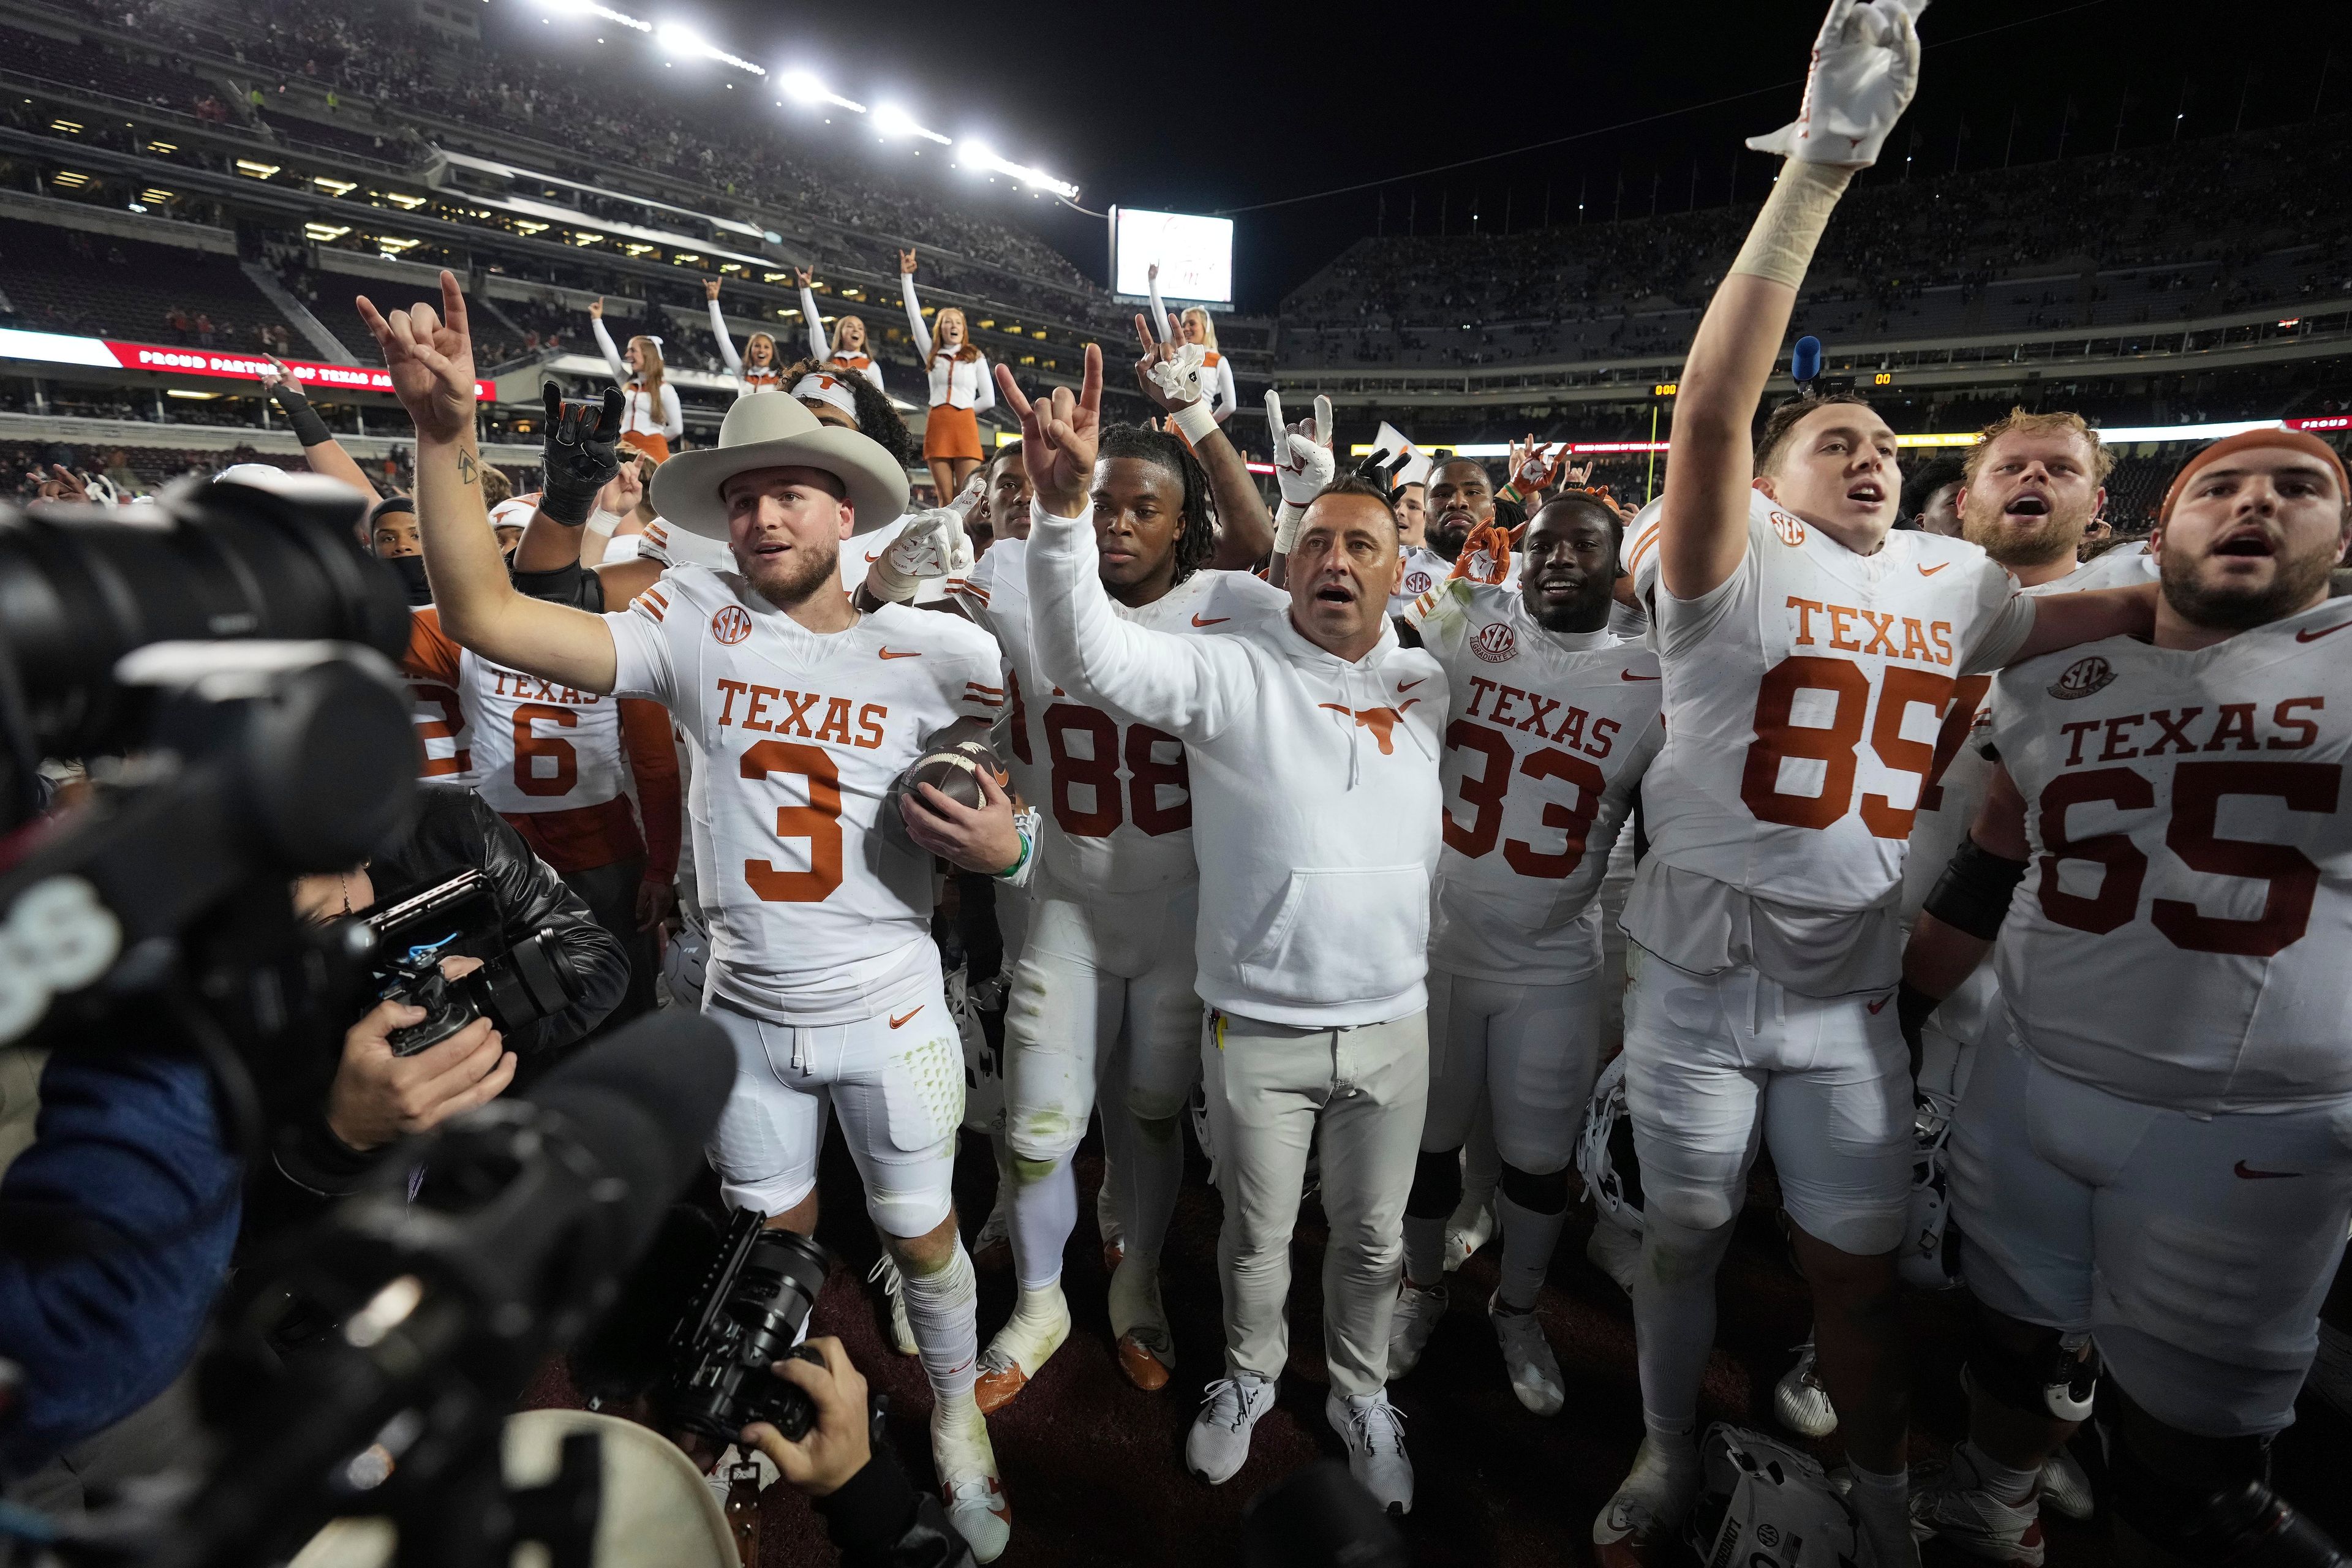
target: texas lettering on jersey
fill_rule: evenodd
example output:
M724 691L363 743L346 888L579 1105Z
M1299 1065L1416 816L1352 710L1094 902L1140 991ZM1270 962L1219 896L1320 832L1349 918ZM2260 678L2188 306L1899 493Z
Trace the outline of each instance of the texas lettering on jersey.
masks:
M796 690L720 677L714 685L720 706L717 724L781 735L790 735L871 750L881 748L887 738L882 722L889 716L887 705L876 702L854 703L852 699ZM852 734L852 707L856 707L856 734Z

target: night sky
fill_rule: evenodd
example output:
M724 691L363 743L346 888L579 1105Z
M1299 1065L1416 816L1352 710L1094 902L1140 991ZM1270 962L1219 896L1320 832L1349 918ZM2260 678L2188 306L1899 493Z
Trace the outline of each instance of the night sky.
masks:
M1265 310L1353 240L1381 226L1448 231L1572 221L1580 195L1588 219L1685 210L1760 195L1771 165L1738 142L1790 119L1822 7L1814 4L1626 3L1541 6L1249 5L1202 0L1183 11L1158 5L950 5L918 0L824 0L787 7L772 0L614 0L629 14L693 25L715 44L767 66L809 68L838 92L875 106L889 101L941 133L982 135L999 154L1077 182L1085 208L1121 205L1234 215L1241 308ZM2344 2L2193 9L2127 0L1940 0L1922 18L1927 50L1920 95L1874 178L1898 178L1906 153L1918 174L2042 161L2070 153L2296 122L2352 106L2352 45ZM713 64L666 68L645 47L636 61L661 88L788 121L1030 224L1099 280L1108 268L1102 219L971 181L940 147L878 142L858 116L777 110L751 79ZM493 26L533 31L552 48L594 48L577 20L540 26L533 0L494 0ZM1375 187L1252 211L1234 211L1369 182ZM1558 137L1575 140L1502 158L1488 156Z

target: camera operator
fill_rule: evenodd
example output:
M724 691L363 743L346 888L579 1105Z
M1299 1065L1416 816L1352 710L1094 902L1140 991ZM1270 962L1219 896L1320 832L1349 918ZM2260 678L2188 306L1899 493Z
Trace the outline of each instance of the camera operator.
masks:
M866 1384L838 1339L824 1335L804 1342L824 1359L822 1365L797 1357L775 1363L774 1373L807 1393L818 1412L815 1425L798 1441L788 1441L769 1423L753 1423L740 1436L767 1456L788 1483L811 1498L845 1568L961 1568L974 1562L970 1547L950 1524L940 1500L910 1484L889 1446L873 1442Z
M276 1228L355 1188L380 1150L402 1136L425 1130L541 1074L616 1006L630 983L628 957L581 900L475 792L458 785L420 784L414 826L392 848L348 872L300 879L293 889L298 913L320 921L386 906L399 892L434 886L469 869L487 873L498 914L498 931L471 936L460 947L483 949L443 958L443 974L454 979L544 930L551 932L573 975L569 1005L502 1038L487 1017L475 1019L448 1038L407 1057L396 1054L388 1036L425 1017L422 1008L383 1001L350 1027L331 1083L297 1085L277 1123L271 1173L256 1184L247 1236Z

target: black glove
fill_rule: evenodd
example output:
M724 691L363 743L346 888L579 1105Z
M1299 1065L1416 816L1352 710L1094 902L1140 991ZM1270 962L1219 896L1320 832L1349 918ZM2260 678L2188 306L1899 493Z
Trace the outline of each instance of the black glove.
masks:
M306 448L329 444L333 438L323 420L310 405L299 383L289 378L282 378L268 389L268 395L285 416L299 444Z
M585 524L599 494L617 473L616 444L625 405L618 388L607 388L601 405L564 401L558 386L551 382L544 387L545 407L541 489L538 510L570 528Z
M1912 1070L1915 1079L1921 1068L1923 1055L1923 1028L1927 1019L1940 1005L1941 999L1931 995L1906 980L1899 986L1896 1002L1898 1025L1910 1056Z

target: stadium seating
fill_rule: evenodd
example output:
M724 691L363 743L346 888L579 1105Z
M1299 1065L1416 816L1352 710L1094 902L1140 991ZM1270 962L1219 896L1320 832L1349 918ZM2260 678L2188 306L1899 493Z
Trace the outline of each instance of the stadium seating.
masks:
M286 324L278 312L239 270L235 258L10 219L0 219L0 271L20 328L76 332L141 342L258 350L258 328ZM198 320L209 320L209 344ZM174 325L173 312L185 320Z

